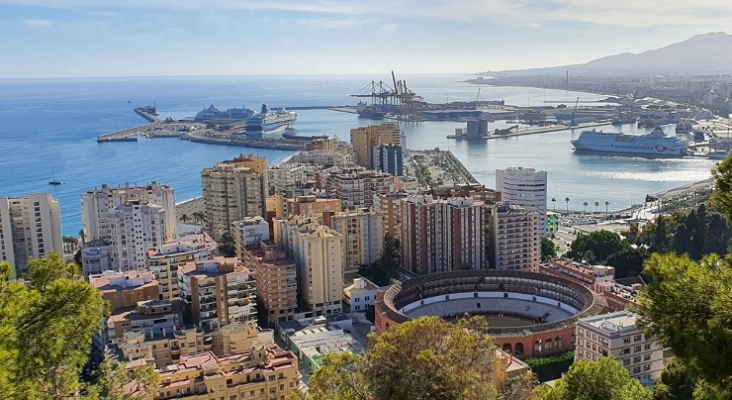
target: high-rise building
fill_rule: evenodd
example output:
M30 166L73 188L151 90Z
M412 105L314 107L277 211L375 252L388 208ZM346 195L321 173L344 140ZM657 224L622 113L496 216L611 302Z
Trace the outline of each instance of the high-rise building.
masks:
M373 207L374 211L383 215L384 229L384 234L388 234L393 238L400 238L401 234L401 199L406 198L408 194L404 193L393 192L385 194L377 194L373 195Z
M264 241L256 244L243 246L237 242L237 254L245 266L254 272L258 298L262 302L267 313L267 323L272 326L280 322L293 320L297 307L297 268L295 262L288 258L285 252L281 250L271 241L267 242Z
M376 169L374 162L375 158L374 153L377 148L382 145L393 145L405 148L405 138L397 124L383 124L381 125L362 127L352 129L350 134L353 150L356 156L356 164L368 169L372 170Z
M362 265L374 263L380 255L383 245L384 232L383 215L363 209L356 209L337 213L328 211L323 212L322 223L343 235L343 243L346 256L345 270L356 270Z
M224 234L233 234L232 230L233 222L242 220L247 217L266 216L266 199L268 183L267 181L266 158L253 155L242 155L234 159L218 163L215 167L204 169L202 173L203 193L206 215L207 230L217 241Z
M166 243L167 222L166 211L162 206L151 204L143 204L138 200L133 200L124 205L117 206L108 214L107 221L109 225L111 234L112 264L115 269L125 271L136 269L140 270L145 269L147 262L147 254L148 250Z
M267 166L268 195L273 195L276 193L284 193L286 190L299 188L304 186L307 180L306 170L305 166L294 163L285 163Z
M342 204L343 208L369 208L373 206L373 196L379 194L386 194L394 191L394 180L392 176L386 173L353 169L332 174L327 177L326 184L327 189L332 191L336 197L340 199Z
M112 240L112 228L109 219L110 213L118 206L127 204L133 201L137 201L141 204L148 204L160 206L165 210L165 232L162 243L175 240L176 234L177 218L175 208L175 197L174 190L169 186L153 182L143 186L132 186L128 183L124 186L112 188L104 184L101 189L90 190L84 193L81 198L82 214L84 229L84 241L107 240Z
M178 269L178 283L180 296L190 307L192 322L196 325L206 329L214 330L233 322L243 323L256 317L256 291L254 279L250 270L240 265L237 258L230 258L216 257L211 260L203 260L188 262Z
M480 269L486 267L485 238L485 214L484 203L470 198L451 198L437 201L428 195L416 195L401 200L401 225L402 265L410 271L421 274L426 274L463 269Z
M637 325L637 315L627 311L621 311L612 313L578 319L576 331L576 343L575 360L597 361L600 357L612 357L623 365L630 373L631 377L653 381L660 378L664 368L663 353L663 347L657 342L643 333Z
M403 150L401 146L390 144L386 145L379 145L374 150L374 169L378 171L384 172L394 176L400 176L404 175L403 170Z
M30 257L39 258L53 251L63 257L63 246L59 206L58 201L49 194L31 194L25 197L0 197L0 261L6 261L12 265L16 276L20 276L27 273L27 267Z
M540 215L541 219L538 228L542 237L546 231L547 219L547 175L546 171L538 171L533 168L513 167L500 170L496 170L496 190L501 193L501 199L524 208L529 211L537 211Z
M513 205L508 202L502 202L488 208L489 234L489 247L491 268L498 269L521 269L538 270L541 258L541 239L539 226L541 222L541 217L538 211L531 211L517 205Z
M179 299L178 277L177 272L179 268L189 262L197 260L208 260L212 258L217 249L217 243L211 239L208 234L201 232L182 236L177 242L165 244L148 250L147 255L147 270L153 273L159 284L160 294L160 298L164 300L170 300Z

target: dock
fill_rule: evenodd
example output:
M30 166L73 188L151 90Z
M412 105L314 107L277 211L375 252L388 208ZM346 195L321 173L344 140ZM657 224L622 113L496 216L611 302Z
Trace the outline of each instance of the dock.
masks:
M585 129L610 125L610 121L602 121L604 122L582 123L574 126L558 125L539 127L518 128L523 130L506 134L493 134L485 136L481 138L468 138L464 136L460 137L453 135L447 135L448 139L464 140L469 141L477 141L513 137L530 135L554 132L576 129Z
M134 112L142 117L151 123L147 125L128 129L97 136L97 142L130 142L137 141L139 136L145 136L160 126L163 122L158 118L155 106L146 106L142 107L134 108Z

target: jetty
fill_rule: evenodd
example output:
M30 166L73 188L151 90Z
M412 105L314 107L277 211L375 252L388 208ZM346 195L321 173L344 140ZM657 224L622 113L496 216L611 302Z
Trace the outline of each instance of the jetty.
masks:
M142 117L152 123L147 125L123 130L102 135L97 136L97 142L128 142L137 141L139 136L145 136L160 126L163 122L159 120L156 107L157 106L146 106L135 108L134 112Z

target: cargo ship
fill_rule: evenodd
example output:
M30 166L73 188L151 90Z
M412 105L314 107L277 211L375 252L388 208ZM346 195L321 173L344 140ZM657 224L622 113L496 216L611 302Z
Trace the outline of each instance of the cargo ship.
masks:
M653 157L681 157L687 154L687 144L682 140L676 137L666 136L664 132L661 128L656 128L651 133L644 135L626 135L622 133L607 133L600 131L591 130L582 132L577 140L570 141L574 146L576 152L607 153L622 155Z
M293 123L297 118L297 114L294 112L286 110L283 108L276 111L271 111L266 104L262 104L261 112L252 116L246 120L246 135L260 135L264 133L271 133L280 129L284 126Z

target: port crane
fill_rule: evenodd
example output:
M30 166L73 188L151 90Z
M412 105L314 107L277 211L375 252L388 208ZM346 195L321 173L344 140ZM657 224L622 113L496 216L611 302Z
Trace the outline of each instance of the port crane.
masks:
M393 113L399 119L411 119L419 113L419 105L424 102L423 98L419 96L408 88L405 80L397 80L393 71L391 73L393 88L382 81L377 82L373 81L356 93L351 95L351 97L370 99L370 106L372 110L384 113Z
M572 112L571 117L571 121L570 126L576 126L575 117L576 117L576 113L578 109L579 97L577 97L574 109Z

